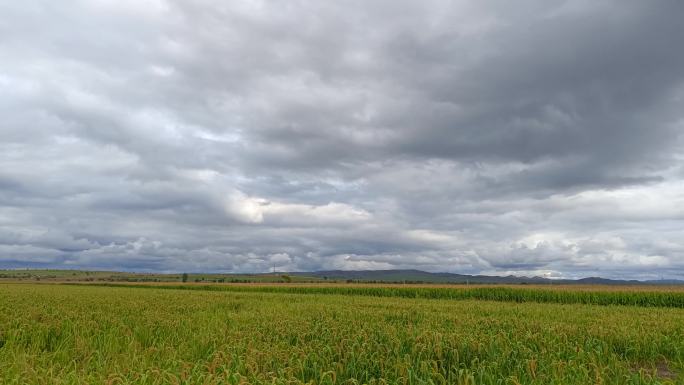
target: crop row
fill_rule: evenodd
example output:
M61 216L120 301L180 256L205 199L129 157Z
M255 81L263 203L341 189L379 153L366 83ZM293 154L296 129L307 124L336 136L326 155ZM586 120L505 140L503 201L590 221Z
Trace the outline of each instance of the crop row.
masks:
M349 286L345 287L335 286L250 286L200 285L125 285L126 287L155 288L179 290L221 291L275 293L343 295L382 297L464 300L479 300L513 302L521 303L525 302L569 304L610 305L652 307L684 308L684 292L675 292L657 291L652 292L592 291L553 290L538 288L487 287L467 288L404 287L359 287ZM114 284L97 284L101 286L123 286Z

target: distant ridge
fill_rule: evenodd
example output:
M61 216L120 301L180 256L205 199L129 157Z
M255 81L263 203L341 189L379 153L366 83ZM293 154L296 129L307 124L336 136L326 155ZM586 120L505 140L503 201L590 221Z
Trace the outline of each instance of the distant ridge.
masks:
M412 269L402 270L335 270L304 272L275 271L267 273L228 273L187 271L187 282L241 283L316 282L405 283L464 284L534 284L539 285L568 284L605 285L684 285L684 280L671 279L649 280L619 280L596 277L589 277L578 279L551 279L542 277L478 275L447 273L434 273ZM110 282L181 282L184 274L178 273L161 273L139 272L71 270L57 269L0 269L0 281L14 280Z
M290 275L315 277L323 279L338 280L389 282L439 283L461 283L484 284L592 284L615 285L662 284L675 285L684 284L684 280L650 280L646 281L630 280L618 280L596 277L590 277L578 279L549 279L545 277L505 276L472 275L449 273L434 273L418 270L409 269L407 270L337 270L306 272L299 272L289 273Z

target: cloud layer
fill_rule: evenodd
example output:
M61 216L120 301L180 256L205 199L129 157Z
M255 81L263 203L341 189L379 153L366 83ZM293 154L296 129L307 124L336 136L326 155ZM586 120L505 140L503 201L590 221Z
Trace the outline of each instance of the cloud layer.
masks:
M40 0L0 4L0 263L0 267L47 267L161 271L261 272L276 264L280 270L407 268L468 273L521 274L573 277L596 275L626 278L684 278L684 53L678 46L684 39L683 4L675 1L537 1L476 3L464 1L241 2L148 0L144 1L91 0L60 3Z

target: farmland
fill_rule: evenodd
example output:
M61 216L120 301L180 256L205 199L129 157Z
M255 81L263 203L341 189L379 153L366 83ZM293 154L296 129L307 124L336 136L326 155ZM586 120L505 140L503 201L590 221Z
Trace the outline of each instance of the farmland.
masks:
M657 291L592 288L516 288L506 287L460 288L365 285L159 285L68 285L21 283L0 283L0 384L10 384L364 384L684 384L684 310L680 305L684 292L661 289Z
M138 273L107 271L65 270L46 270L28 269L22 270L16 269L14 270L0 270L0 282L5 281L82 282L182 282L182 274ZM188 274L187 282L206 283L279 283L284 282L283 275L279 274ZM317 282L322 280L316 277L295 275L296 276L288 276L288 280L294 282Z

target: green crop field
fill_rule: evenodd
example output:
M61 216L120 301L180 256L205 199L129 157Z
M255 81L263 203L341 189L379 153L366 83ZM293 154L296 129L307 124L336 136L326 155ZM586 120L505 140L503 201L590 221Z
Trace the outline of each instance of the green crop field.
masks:
M0 384L463 384L684 384L684 310L679 306L682 292L553 291L534 288L520 289L490 288L460 290L465 294L454 294L458 289L424 288L193 286L191 291L172 287L130 287L13 283L0 284Z

